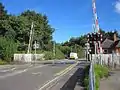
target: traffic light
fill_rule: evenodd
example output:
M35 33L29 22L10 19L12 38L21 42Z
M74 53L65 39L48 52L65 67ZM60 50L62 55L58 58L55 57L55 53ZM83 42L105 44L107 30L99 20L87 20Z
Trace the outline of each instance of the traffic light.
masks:
M102 42L103 38L103 35L100 33L98 33L98 41Z
M95 39L95 35L96 34L92 33L92 40L94 43Z
M87 38L88 42L92 41L91 40L91 35L92 34L88 33Z
M98 33L95 33L95 41L98 41Z
M101 43L103 40L103 36L104 35L100 34L100 39Z

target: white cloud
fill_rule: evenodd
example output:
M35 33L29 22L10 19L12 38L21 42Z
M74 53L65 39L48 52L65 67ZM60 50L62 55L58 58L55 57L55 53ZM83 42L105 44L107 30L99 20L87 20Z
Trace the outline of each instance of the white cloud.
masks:
M116 0L115 7L115 11L120 14L120 0L118 0L117 2Z

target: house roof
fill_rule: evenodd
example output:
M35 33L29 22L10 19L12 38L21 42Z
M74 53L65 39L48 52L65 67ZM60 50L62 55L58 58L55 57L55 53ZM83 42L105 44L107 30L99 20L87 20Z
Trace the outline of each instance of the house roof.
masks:
M111 48L111 47L114 43L114 41L107 39L106 38L104 42L103 40L102 47L102 48L106 48L107 49Z

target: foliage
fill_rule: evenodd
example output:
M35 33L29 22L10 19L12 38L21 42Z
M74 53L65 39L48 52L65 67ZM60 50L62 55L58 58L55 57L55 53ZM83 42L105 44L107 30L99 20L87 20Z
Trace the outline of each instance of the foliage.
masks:
M7 14L7 12L4 8L4 6L1 2L0 5L0 58L1 58L6 61L11 61L12 56L13 58L14 51L15 53L17 49L17 52L22 52L26 53L29 41L29 39L31 27L32 21L34 24L33 32L34 36L32 39L33 42L32 45L36 39L37 40L37 44L38 42L40 46L39 50L43 50L50 51L52 50L52 34L54 31L54 27L53 29L49 23L47 16L40 13L37 13L34 11L27 10L23 12L19 15L18 16L12 15ZM15 44L18 43L20 44Z
M44 52L45 56L45 60L50 60L54 59L53 52L49 51L45 51L47 52Z
M3 60L10 62L12 60L13 56L13 55L17 50L17 45L13 40L4 38L2 37L0 37L0 58Z
M109 69L107 67L99 65L95 65L94 67L95 73L95 82L96 80L95 85L96 90L99 90L99 83L101 78L108 77L108 75Z
M90 66L88 66L85 68L85 72L84 81L85 90L89 90L89 70Z
M8 17L7 12L4 8L5 8L3 4L0 2L0 20L3 20L7 18Z
M0 60L0 65L4 65L8 64L6 61Z
M6 10L4 10L4 6L0 3L0 8L2 17L6 17L4 19L3 21L3 18L0 18L0 36L1 36L13 39L14 41L18 41L23 44L28 44L29 40L29 38L31 27L32 21L34 24L34 34L33 41L36 40L37 40L38 44L39 42L42 48L43 49L49 46L48 45L50 42L51 44L52 36L53 31L54 33L54 28L51 27L51 25L49 25L49 23L48 19L46 15L42 15L41 13L37 13L34 11L32 11L28 10L23 12L19 15L18 16L10 15L7 14ZM8 18L6 18L7 15Z
M59 49L65 54L63 55L68 55L71 51L71 50L69 46L59 46Z
M64 59L65 57L65 56L61 51L60 49L56 47L56 54L55 58L58 59Z
M107 78L108 76L109 69L107 67L99 65L94 65L95 77L95 90L99 90L99 84L101 83L99 83L101 78ZM85 72L85 77L84 82L85 86L85 90L89 90L89 69L86 69Z
M57 48L56 49L55 57L52 51L46 51L42 52L45 54L45 60L60 59L64 59L65 57L63 53Z
M111 40L114 40L114 32L116 34L119 39L120 37L120 36L117 30L113 30L105 32L104 30L100 29L100 31L103 36L103 40L105 40L107 38Z

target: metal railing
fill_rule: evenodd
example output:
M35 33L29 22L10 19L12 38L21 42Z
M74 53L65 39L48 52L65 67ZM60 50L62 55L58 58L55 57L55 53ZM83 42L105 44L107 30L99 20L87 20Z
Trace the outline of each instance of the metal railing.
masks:
M89 90L95 90L95 75L94 68L94 64L98 64L107 66L113 68L117 69L117 67L120 68L120 55L112 54L103 54L99 55L95 55L97 56L93 57L93 60L91 62L89 72Z
M95 77L94 70L94 66L93 62L91 62L89 72L89 90L95 90Z

